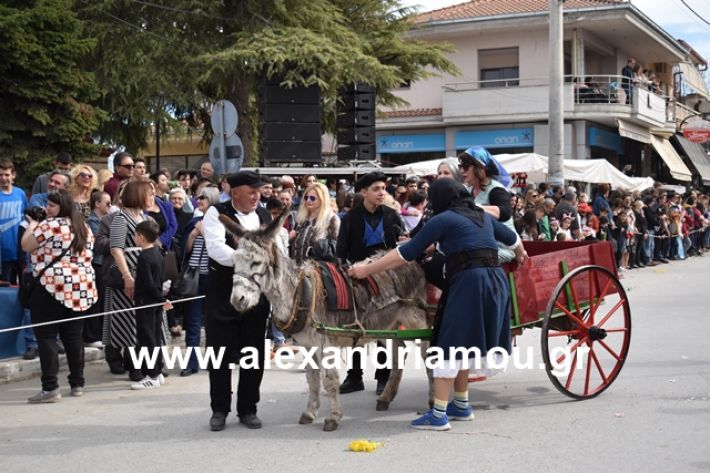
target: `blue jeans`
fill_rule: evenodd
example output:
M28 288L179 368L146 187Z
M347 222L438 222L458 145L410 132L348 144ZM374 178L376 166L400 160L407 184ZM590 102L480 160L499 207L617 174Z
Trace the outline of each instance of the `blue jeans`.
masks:
M644 263L647 263L653 259L654 259L655 241L655 231L651 229L648 230L648 235L647 239L643 243L643 250L645 258Z
M21 335L25 342L26 349L32 348L37 349L38 345L36 337L34 332L32 328L24 328ZM32 323L31 320L30 310L25 308L22 321L22 325L29 325Z
M285 343L285 336L282 332L278 330L274 322L272 321L271 325L272 341L273 346L277 346L282 345Z
M185 310L183 314L183 327L185 331L185 347L200 347L201 330L204 311L204 299L199 299L187 302ZM199 280L199 294L205 294L208 282L208 275L201 274ZM188 363L188 369L195 371L199 371L199 367L196 355L193 350Z

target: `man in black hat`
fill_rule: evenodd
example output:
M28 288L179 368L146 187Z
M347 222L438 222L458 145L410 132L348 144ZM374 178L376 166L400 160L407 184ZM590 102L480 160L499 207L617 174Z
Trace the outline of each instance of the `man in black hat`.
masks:
M399 238L404 232L403 224L398 214L392 209L383 205L386 195L386 175L380 172L375 172L364 175L355 185L355 191L361 193L364 198L363 203L355 207L344 216L341 222L336 251L336 255L341 262L353 263L361 261L373 255L379 250L395 248ZM341 394L364 390L362 363L359 353L353 353L352 366L340 387ZM378 395L383 391L390 373L390 369L377 369L375 376L377 383L376 391ZM378 361L381 365L386 362L386 355L381 351L378 355Z
M54 169L38 176L35 181L32 188L32 194L48 193L48 186L50 177L54 171L62 171L68 174L71 169L72 161L72 157L69 153L61 152L54 161Z
M216 354L223 346L225 351L221 367L211 366L209 373L211 406L213 414L209 424L212 431L224 430L226 418L231 409L231 371L227 365L231 362L238 363L241 350L245 347L253 347L259 352L259 368L240 368L236 404L237 414L242 424L251 429L261 428L262 424L256 413L265 360L264 345L266 322L270 309L269 301L263 296L255 307L244 313L237 312L229 303L232 290L233 266L232 255L239 242L231 235L226 233L225 228L218 219L221 214L237 222L247 230L256 230L271 220L270 212L258 206L260 195L259 188L264 184L261 175L251 171L242 171L228 177L228 182L231 187L231 200L211 207L206 212L203 221L203 230L209 261L209 284L205 293L206 335L206 346L214 349Z

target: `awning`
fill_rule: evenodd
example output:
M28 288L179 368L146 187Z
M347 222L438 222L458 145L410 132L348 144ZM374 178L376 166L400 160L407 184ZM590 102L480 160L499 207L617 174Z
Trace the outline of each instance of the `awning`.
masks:
M670 170L671 176L677 180L682 181L692 181L692 173L683 162L681 158L667 139L659 137L655 135L651 135L651 143Z
M710 158L701 145L690 141L680 135L676 135L675 138L698 172L702 179L705 185L710 185Z
M710 101L710 93L705 82L697 69L693 64L685 62L678 63L680 71L683 75L684 81L699 94Z
M622 119L617 119L619 128L619 134L624 137L647 144L651 144L651 134L648 129Z

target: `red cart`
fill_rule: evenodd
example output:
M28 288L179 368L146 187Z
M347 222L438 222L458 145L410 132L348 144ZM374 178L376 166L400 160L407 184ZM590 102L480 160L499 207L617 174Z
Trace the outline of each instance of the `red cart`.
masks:
M619 280L612 248L610 242L524 242L530 259L529 263L518 269L515 264L504 265L509 281L513 308L511 326L516 334L524 328L542 327L541 345L543 358L548 376L559 391L575 399L585 399L595 397L608 388L618 375L628 355L631 332L630 308L626 293ZM573 368L567 372L557 369L566 362Z
M545 368L551 381L560 392L575 399L588 399L598 395L608 388L618 375L628 355L631 332L630 308L626 293L619 280L612 247L609 242L524 242L530 261L521 267L514 263L504 265L510 287L512 311L511 326L514 336L526 328L542 327L541 347ZM318 328L338 336L380 339L390 338L402 340L431 339L431 329L367 330L363 332L358 329L322 326ZM433 311L441 291L429 284L427 297ZM562 368L566 365L572 369L566 371Z

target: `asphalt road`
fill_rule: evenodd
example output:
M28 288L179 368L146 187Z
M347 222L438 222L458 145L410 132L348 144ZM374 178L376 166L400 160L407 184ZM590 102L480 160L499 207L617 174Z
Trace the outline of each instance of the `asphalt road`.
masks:
M321 430L325 404L315 425L303 426L296 424L307 398L305 376L298 370L266 372L259 411L265 428L255 431L244 429L232 415L224 432L208 431L209 408L207 375L201 373L186 379L172 375L159 391L129 392L127 380L111 376L103 364L87 367L87 389L84 398L69 398L64 373L61 380L65 397L58 404L28 405L25 400L39 389L39 379L0 386L0 465L9 473L48 471L55 473L82 471L112 472L159 471L219 472L224 471L349 471L428 472L456 466L464 471L500 472L523 471L575 472L620 471L710 471L710 360L707 338L710 255L668 265L625 273L623 281L632 303L633 333L629 358L617 381L597 399L574 402L556 391L542 370L515 370L469 386L476 417L473 422L457 423L446 433L410 430L408 423L426 405L426 380L423 372L408 368L398 396L388 412L375 412L374 382L367 372L367 391L343 396L345 416L338 430L329 434ZM354 453L346 450L350 441L363 438L384 443L373 453ZM520 338L520 345L538 347L540 330L531 330Z

